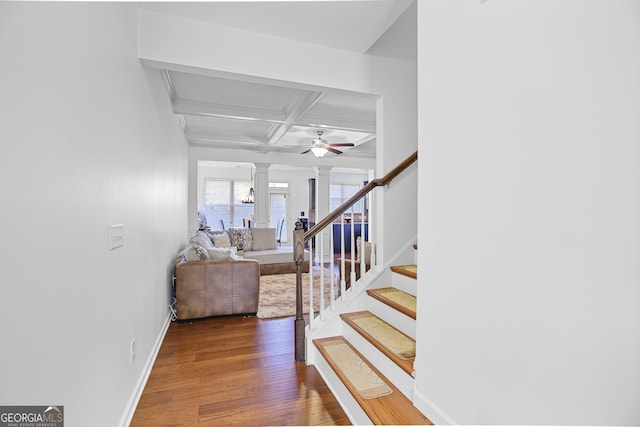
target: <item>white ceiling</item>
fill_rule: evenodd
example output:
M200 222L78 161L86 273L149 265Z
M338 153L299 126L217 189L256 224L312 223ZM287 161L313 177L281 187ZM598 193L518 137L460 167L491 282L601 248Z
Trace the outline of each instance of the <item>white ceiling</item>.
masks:
M174 112L181 118L186 138L190 145L268 153L301 153L309 148L318 130L324 131L323 138L329 143L353 143L355 147L339 147L342 157L375 158L375 97L320 89L309 90L217 77L163 70L162 73L171 96ZM375 0L341 1L326 1L180 2L140 3L140 7L195 20L201 20L220 25L361 53L365 53L389 27L407 8L414 0Z

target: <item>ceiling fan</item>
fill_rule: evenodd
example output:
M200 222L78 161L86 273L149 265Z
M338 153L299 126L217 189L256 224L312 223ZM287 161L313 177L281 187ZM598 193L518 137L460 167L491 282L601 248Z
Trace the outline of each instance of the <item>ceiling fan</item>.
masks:
M318 137L313 139L312 140L312 146L300 154L305 154L311 151L316 157L323 157L327 152L331 152L335 154L342 154L342 151L336 149L333 147L352 147L355 145L352 143L338 143L330 144L325 140L321 138L324 132L323 130L318 130L317 133Z

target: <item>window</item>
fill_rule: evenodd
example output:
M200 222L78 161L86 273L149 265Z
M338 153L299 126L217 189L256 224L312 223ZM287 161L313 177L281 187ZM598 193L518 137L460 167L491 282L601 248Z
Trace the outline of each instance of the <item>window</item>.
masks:
M204 192L203 199L207 217L208 224L213 228L219 228L220 220L224 220L225 228L234 227L242 227L242 218L252 218L254 210L254 205L249 203L242 203L249 193L251 185L249 181L240 181L213 179L205 179Z
M287 182L270 182L269 185L270 188L284 189L288 189L289 185L289 183Z
M348 184L330 184L330 211L333 211L355 194L360 188L360 185ZM353 208L355 213L362 213L362 199L356 203Z

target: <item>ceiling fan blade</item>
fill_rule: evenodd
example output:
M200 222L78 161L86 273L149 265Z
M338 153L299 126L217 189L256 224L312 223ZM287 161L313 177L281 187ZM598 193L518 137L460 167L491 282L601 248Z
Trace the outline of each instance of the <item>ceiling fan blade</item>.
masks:
M352 147L355 145L352 143L336 143L332 144L329 144L329 147Z
M340 151L336 149L329 147L327 147L327 150L333 153L338 154L342 154L342 151Z

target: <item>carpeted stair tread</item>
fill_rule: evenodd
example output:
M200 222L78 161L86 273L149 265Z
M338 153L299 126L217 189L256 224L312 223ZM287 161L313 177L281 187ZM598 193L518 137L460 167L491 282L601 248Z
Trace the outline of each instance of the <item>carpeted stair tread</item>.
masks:
M393 272L415 279L417 279L417 265L401 265L399 266L391 266L390 269Z
M413 364L415 357L415 348L416 344L414 340L383 320L368 311L357 312L341 314L341 318L352 328L388 357L409 375L413 373Z
M406 315L416 320L416 297L398 289L391 287L384 288L372 289L367 290L368 295L384 303Z
M350 391L355 391L359 397L366 400L384 396L393 393L392 389L378 372L370 365L366 361L355 349L344 340L340 338L323 341L319 345L326 359L337 372L339 371L343 380L349 387Z
M365 358L343 337L331 337L313 340L314 344L366 414L375 425L431 425L430 420L417 410L409 400ZM366 370L371 372L389 388L390 393L373 398L363 398L348 378L348 374L341 369L339 364L331 357L331 347L338 350L339 354L346 353L359 359L358 364L363 364L367 366Z

